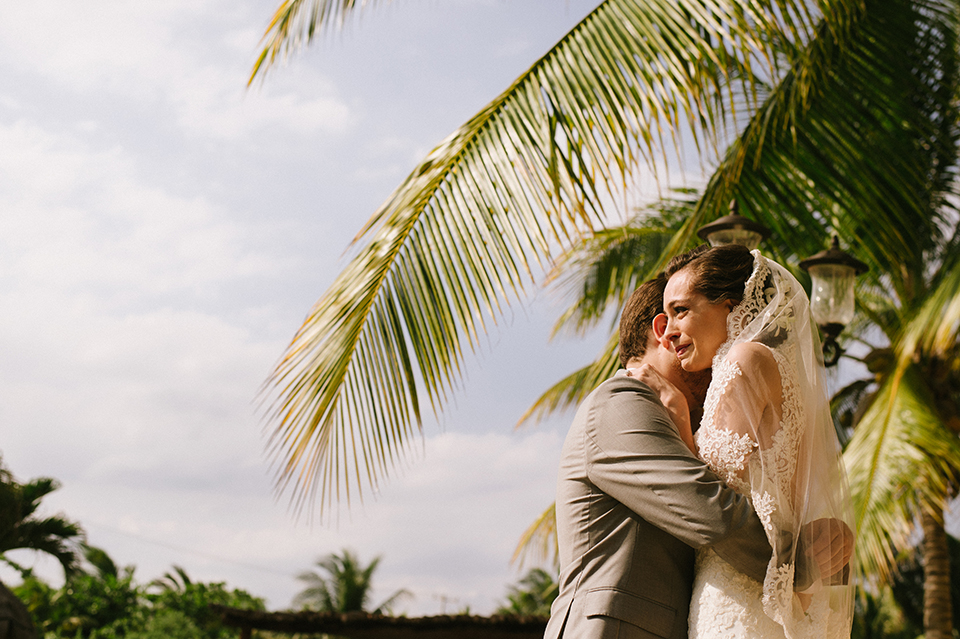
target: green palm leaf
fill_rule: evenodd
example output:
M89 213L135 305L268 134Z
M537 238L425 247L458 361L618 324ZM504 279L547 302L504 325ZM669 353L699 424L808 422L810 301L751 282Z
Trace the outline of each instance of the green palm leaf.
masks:
M602 230L587 238L583 248L566 254L558 260L551 277L557 289L576 297L575 302L562 314L555 327L554 334L567 328L580 332L591 327L612 308L619 308L638 285L647 279L673 234L668 228L632 227L628 226Z
M936 124L935 110L953 109L941 93L954 79L956 73L936 55L951 44L955 29L952 16L941 11L943 3L864 2L864 10L850 12L841 32L824 22L809 43L785 54L792 62L716 169L697 208L667 253L675 252L700 226L720 213L731 198L736 198L743 213L769 226L777 239L774 253L785 262L817 252L831 229L873 267L872 273L886 273L900 298L908 298L911 284L902 265L919 264L944 218L931 208L931 163L945 172L955 164L947 150L942 158L931 157L930 144L940 144L941 130ZM940 33L939 39L922 37L924 33ZM916 68L926 69L928 74L915 77Z
M686 198L676 196L662 199L640 209L626 225L598 230L562 255L557 261L547 280L565 297L574 299L573 304L562 314L555 327L554 334L568 327L580 333L593 325L613 308L620 309L631 293L644 281L652 276L674 234L691 212L696 203L694 190L684 190Z
M375 0L300 0L283 0L275 12L261 41L265 45L255 63L247 85L252 84L258 75L262 76L279 61L308 43L319 33L334 28L342 27L353 14L359 15L369 6L380 4Z
M745 74L752 56L762 54L769 41L785 37L783 29L800 38L812 29L807 14L782 12L783 24L772 24L761 3L659 0L655 2L610 0L601 5L497 99L435 149L379 209L358 236L359 251L307 317L267 384L276 394L268 415L274 426L270 446L278 461L278 488L291 489L297 509L319 494L321 509L344 494L348 500L366 483L375 485L396 463L421 421L420 387L436 412L459 379L464 350L476 347L479 335L559 247L567 246L600 219L603 197L615 184L622 188L642 157L652 160L664 134L675 139L683 126L694 131L724 121L736 89L723 74L730 66ZM750 74L740 76L749 88Z
M909 368L898 383L892 378L882 387L872 405L858 425L844 455L854 502L858 535L856 545L860 570L882 583L895 564L897 551L905 549L914 526L914 515L923 502L942 504L952 482L960 476L960 444L930 409L932 403L929 388L915 369Z
M543 563L551 560L556 567L559 563L559 557L557 545L556 516L556 505L554 502L540 515L522 535L511 561L516 562L522 567L526 558L530 558L536 563Z
M36 515L42 498L58 488L59 484L51 478L38 478L22 484L18 483L0 461L0 555L7 551L19 549L29 549L50 554L58 560L68 577L79 569L79 546L83 540L83 532L79 525L60 516L40 517Z
M901 345L898 349L898 366L901 370L905 368L921 354L947 358L956 352L960 330L960 255L954 253L947 256L947 260L941 269L941 276L935 288L931 291L913 321L905 328Z

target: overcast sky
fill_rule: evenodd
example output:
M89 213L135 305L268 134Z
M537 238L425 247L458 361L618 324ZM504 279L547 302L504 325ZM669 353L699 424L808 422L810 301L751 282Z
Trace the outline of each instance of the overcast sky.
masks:
M468 370L468 381L439 423L428 422L414 461L362 505L342 510L338 525L299 524L274 496L255 399L260 386L310 307L334 279L349 241L388 194L431 148L498 94L598 3L594 0L449 0L396 2L379 10L270 75L262 88L245 91L245 81L276 0L51 0L41 3L5 2L0 9L0 449L5 464L20 480L52 475L63 485L45 504L82 524L90 540L146 582L181 564L193 579L223 581L267 598L270 609L285 608L301 586L293 576L323 555L349 546L365 561L382 554L375 599L406 587L416 595L400 611L427 615L463 609L489 614L521 574L508 561L521 532L552 501L557 462L569 414L536 429L513 432L512 425L543 389L595 356L606 336L606 327L588 339L547 340L562 303L539 293L505 320ZM26 552L15 557L56 581L59 571L51 563ZM9 569L0 578L16 583Z

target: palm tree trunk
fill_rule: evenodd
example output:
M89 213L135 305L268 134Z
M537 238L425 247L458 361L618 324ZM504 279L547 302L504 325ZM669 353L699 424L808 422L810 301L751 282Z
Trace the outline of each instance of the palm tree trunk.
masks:
M926 639L952 639L952 623L950 567L946 533L944 528L942 507L934 507L933 513L928 508L922 511L921 516L924 538L924 627Z

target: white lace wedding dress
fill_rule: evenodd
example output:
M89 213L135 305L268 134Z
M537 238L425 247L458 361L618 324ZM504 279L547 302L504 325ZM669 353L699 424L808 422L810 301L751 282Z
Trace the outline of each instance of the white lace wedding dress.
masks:
M691 639L828 639L849 637L852 614L852 587L848 579L840 586L830 579L814 579L796 596L794 580L797 562L806 560L797 554L797 537L805 533L804 524L820 517L847 519L849 510L835 436L820 381L815 352L820 343L813 339L805 294L789 272L755 252L755 270L746 286L744 300L728 315L728 337L713 361L713 376L696 439L700 457L731 487L750 498L774 549L763 584L743 575L708 548L698 551L689 623ZM780 395L772 398L763 389L775 388L778 374Z

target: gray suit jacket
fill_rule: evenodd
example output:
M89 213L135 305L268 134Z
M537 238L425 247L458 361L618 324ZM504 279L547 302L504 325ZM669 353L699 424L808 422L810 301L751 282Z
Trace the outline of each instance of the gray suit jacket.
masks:
M761 581L772 551L749 501L728 487L687 449L655 392L635 379L617 376L601 384L579 408L564 445L559 472L556 507L561 570L559 595L553 605L545 639L564 637L575 639L687 638L687 619L694 572L694 548L710 545L737 569Z

